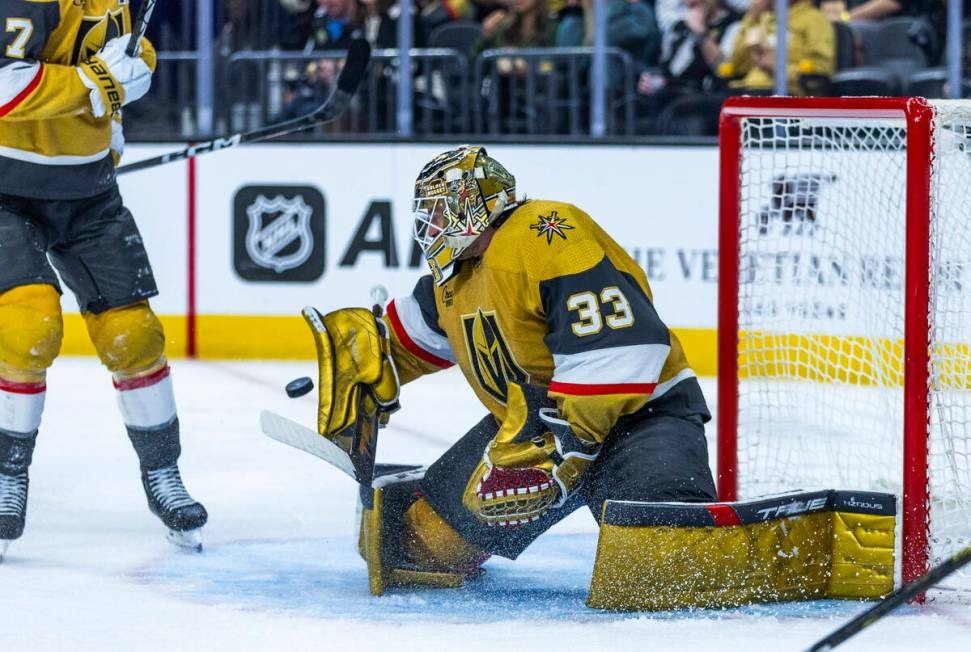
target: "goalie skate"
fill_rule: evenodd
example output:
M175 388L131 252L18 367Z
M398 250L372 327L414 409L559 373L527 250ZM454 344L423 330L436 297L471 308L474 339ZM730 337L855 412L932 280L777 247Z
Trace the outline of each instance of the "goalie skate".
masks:
M4 562L6 555L10 542L9 540L0 541L0 565Z

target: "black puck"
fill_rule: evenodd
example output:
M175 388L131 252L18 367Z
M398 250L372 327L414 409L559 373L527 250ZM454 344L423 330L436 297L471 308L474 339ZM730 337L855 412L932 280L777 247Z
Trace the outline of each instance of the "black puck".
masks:
M290 398L296 398L304 396L312 390L314 386L312 379L308 377L301 377L289 382L286 386L285 391Z

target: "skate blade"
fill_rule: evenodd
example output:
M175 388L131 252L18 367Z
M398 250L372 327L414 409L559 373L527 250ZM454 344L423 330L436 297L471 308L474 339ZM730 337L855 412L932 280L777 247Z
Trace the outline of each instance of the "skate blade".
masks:
M185 531L168 530L166 536L167 540L172 544L184 550L195 552L202 552L203 546L201 534L201 528Z
M3 563L8 549L10 544L10 540L3 540L0 544L0 563Z

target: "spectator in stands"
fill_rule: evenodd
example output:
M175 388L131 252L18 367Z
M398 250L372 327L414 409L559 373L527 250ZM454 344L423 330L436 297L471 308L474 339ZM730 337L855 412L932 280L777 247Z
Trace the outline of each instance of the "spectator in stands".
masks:
M487 17L496 11L505 10L509 0L471 0L473 7L473 19L479 22L483 22Z
M297 50L304 49L308 42L308 37L313 20L316 4L315 0L277 0L290 17L286 28L286 33L281 35L281 47L286 50Z
M661 36L661 44L662 52L668 50L674 35L674 29L676 25L684 20L687 10L684 0L654 0L654 12ZM724 4L727 8L740 15L744 15L750 4L750 0L724 0Z
M427 35L437 27L456 20L470 20L474 18L475 12L475 6L468 0L416 0L417 7L419 7L423 32Z
M742 20L741 30L730 55L720 70L721 75L731 79L730 87L751 92L766 93L774 89L776 29L773 0L751 0L750 7ZM833 26L823 13L814 6L810 0L789 0L788 23L789 40L787 69L788 93L795 95L806 95L800 79L804 75L832 75L835 68L835 38Z
M637 65L655 60L660 40L652 8L646 3L639 0L606 0L607 42L608 46L621 48L629 53ZM561 11L555 35L555 46L560 47L591 46L593 41L593 0L567 0L565 9Z
M849 2L842 0L821 0L820 9L834 22L861 22L876 21L893 17L908 17L926 19L936 37L936 42L925 42L933 39L921 38L917 32L913 38L916 44L923 49L932 66L936 64L946 41L947 17L947 0L868 0ZM964 17L968 18L971 7L971 0L961 0L964 7Z
M304 23L304 32L300 38L304 43L304 52L321 51L342 51L347 49L352 39L365 37L361 27L364 17L363 9L356 0L317 0L313 4L294 0L279 0L288 11L304 11L303 16L310 19ZM304 114L318 104L336 80L343 63L342 59L329 57L310 62L303 70L288 67L284 74L285 79L284 104L283 109L276 119L287 119Z
M919 0L915 1L901 0L866 0L848 5L844 0L821 0L820 9L833 21L871 21L898 15L925 15L933 11L935 5L944 6L944 0Z
M260 0L225 0L225 10L226 20L217 38L217 52L228 53L246 49L262 49L266 44L260 42L258 32L253 26L258 16L260 7Z
M497 48L537 48L553 46L555 36L555 22L549 12L546 0L508 0L507 9L495 10L484 19L481 39L472 49L472 57L477 56L485 50ZM495 81L490 77L485 78L480 92L482 99L494 98L498 105L499 119L504 122L503 131L514 133L519 130L518 125L529 116L535 117L542 108L535 98L528 98L523 101L515 98L525 97L525 84L530 68L528 60L522 57L500 57L494 61ZM548 61L539 64L542 74L550 74L552 70Z
M683 19L676 22L671 31L672 37L661 58L659 70L642 72L639 77L637 89L640 96L639 113L649 119L655 118L662 109L675 99L715 91L720 84L718 69L731 51L741 27L741 15L730 8L721 0L683 0L686 11Z
M347 50L352 39L362 37L362 33L359 27L360 17L359 5L356 0L317 0L317 6L314 12L306 49L313 50Z
M363 37L363 32L360 26L362 13L356 0L318 0L305 49L309 51L316 50L346 50L353 39ZM329 87L335 80L342 64L341 59L327 58L309 65L306 74L307 80L312 84L322 84Z
M545 0L508 0L507 9L498 9L489 14L483 21L483 29L481 41L474 49L476 53L486 49L505 47L530 48L552 46L555 40L555 23L551 20Z
M374 49L396 48L398 43L398 19L400 15L400 6L392 0L358 0L362 9L361 25L363 36ZM413 11L413 24L412 41L413 47L425 47L426 32L417 11Z

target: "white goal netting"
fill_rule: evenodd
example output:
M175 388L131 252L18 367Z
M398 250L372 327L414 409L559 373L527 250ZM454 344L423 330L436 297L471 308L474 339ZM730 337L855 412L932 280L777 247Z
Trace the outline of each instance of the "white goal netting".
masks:
M903 479L903 388L907 157L907 121L871 117L823 119L753 117L741 119L738 333L738 497L799 488L871 489L901 494ZM971 104L943 103L935 106L930 255L930 395L907 396L907 400L926 403L930 422L929 454L931 563L971 542L971 196Z

